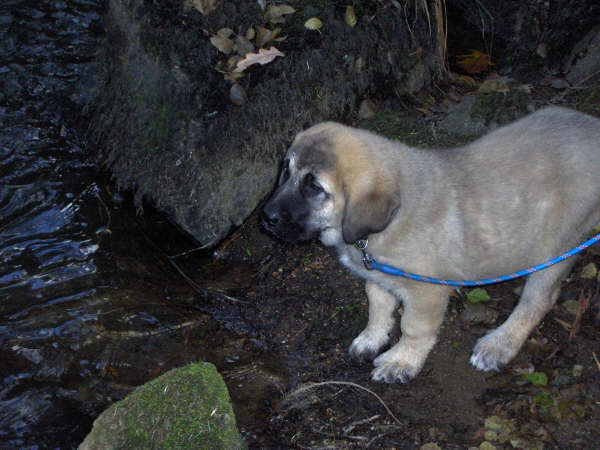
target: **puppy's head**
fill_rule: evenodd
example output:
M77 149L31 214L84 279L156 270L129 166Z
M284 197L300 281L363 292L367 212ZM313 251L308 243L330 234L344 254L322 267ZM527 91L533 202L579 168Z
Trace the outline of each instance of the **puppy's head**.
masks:
M370 135L339 124L329 122L317 125L298 134L285 157L277 188L264 207L263 222L265 229L284 240L292 242L306 241L319 236L325 245L353 244L357 240L371 233L379 232L385 228L399 205L399 198L393 177L385 164L381 164L377 151L376 138L371 142Z

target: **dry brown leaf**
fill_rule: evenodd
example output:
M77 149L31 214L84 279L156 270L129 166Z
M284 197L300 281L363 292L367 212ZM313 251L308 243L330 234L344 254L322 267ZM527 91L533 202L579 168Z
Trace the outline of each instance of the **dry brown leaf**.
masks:
M244 36L238 35L235 40L234 48L239 55L242 56L246 55L246 54L254 52L254 45Z
M232 56L227 60L226 65L226 72L232 72L235 68L236 67L238 62L242 59L242 57L236 54L237 55Z
M254 64L259 64L263 65L273 61L276 57L280 56L284 56L284 54L273 46L271 46L270 49L260 49L258 53L250 53L245 55L245 58L238 62L237 66L234 70L234 72L242 72L248 67Z
M192 7L204 15L208 14L216 8L222 0L184 0L184 12L192 8Z
M218 30L217 29L216 35L217 35L224 38L229 38L234 32L232 29L225 27Z
M296 10L291 6L286 4L280 5L270 5L264 15L265 19L266 20L272 23L285 23L285 15L293 14Z
M215 35L210 38L210 42L220 51L225 54L231 53L234 44L232 40L218 35Z
M493 64L490 59L490 56L477 50L471 50L470 53L458 56L459 60L457 64L460 67L468 73L471 74L478 74L489 69Z
M273 32L270 30L264 27L259 26L256 30L256 36L255 43L257 47L261 47L271 40Z
M353 27L356 25L357 21L354 9L351 5L348 5L346 9L345 16L345 21L348 26Z
M469 88L473 88L477 86L478 84L476 80L471 77L464 75L460 75L456 80L457 84Z

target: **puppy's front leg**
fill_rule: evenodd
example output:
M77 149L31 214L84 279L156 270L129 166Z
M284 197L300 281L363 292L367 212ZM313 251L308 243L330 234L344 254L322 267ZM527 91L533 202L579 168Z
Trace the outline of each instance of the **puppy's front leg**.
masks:
M395 381L406 382L418 374L422 367L429 352L435 343L438 331L444 316L448 298L451 289L449 287L428 285L409 282L401 292L403 300L404 310L401 320L402 336L397 344L374 360L375 368L372 372L372 380L390 383Z
M389 342L389 334L393 328L394 322L393 314L399 302L398 298L372 282L366 281L366 290L369 303L369 313L368 324L358 337L353 340L349 350L350 356L360 361L373 359L379 352Z

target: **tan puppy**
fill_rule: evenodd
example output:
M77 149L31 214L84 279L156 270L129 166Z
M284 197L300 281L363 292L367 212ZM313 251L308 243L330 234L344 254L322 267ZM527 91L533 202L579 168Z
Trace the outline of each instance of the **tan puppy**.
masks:
M354 245L357 240L369 236L368 252L378 261L416 273L445 279L474 279L497 276L529 267L554 257L580 243L600 220L600 120L568 109L552 107L537 112L463 147L443 150L415 149L368 132L334 123L322 123L298 134L285 158L279 185L264 209L264 227L277 236L290 241L299 241L319 237L325 245L336 247L342 263L365 280L370 309L368 326L351 344L350 354L359 359L375 357L387 343L394 322L393 315L401 299L404 307L401 323L402 336L399 342L374 360L373 380L389 382L406 381L418 374L435 342L451 288L412 281L365 269L361 259L362 254ZM530 333L558 298L561 278L570 271L574 258L528 277L518 305L506 321L477 342L470 362L479 370L498 370L515 356Z

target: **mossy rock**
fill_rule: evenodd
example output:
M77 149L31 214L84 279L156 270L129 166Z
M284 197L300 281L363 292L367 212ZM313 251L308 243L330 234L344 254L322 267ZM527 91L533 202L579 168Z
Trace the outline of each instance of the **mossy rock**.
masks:
M124 399L112 405L97 418L90 433L79 447L80 450L106 449L241 449L245 447L237 427L228 391L215 366L209 363L195 363L182 368L174 369L159 377L139 387Z
M419 1L411 11L374 1L355 3L358 24L352 28L344 22L345 6L329 2L319 2L309 5L304 0L288 0L296 11L282 24L269 24L256 0L222 1L212 12L203 15L193 7L185 9L182 1L109 0L105 22L108 33L99 60L102 70L97 97L91 105L92 121L89 137L101 161L110 166L119 187L135 189L137 206L145 199L169 214L174 221L205 246L215 245L234 227L240 225L274 187L280 159L296 133L305 127L324 120L352 121L363 98L392 97L398 92L411 93L428 85L441 70L440 48L434 12L439 3L433 0ZM238 82L246 91L248 101L240 107L229 102L230 84L217 69L229 59L211 44L210 37L225 26L243 35L250 27L282 28L283 41L269 42L286 54L269 64L250 67ZM324 25L318 32L307 30L303 25L310 16L318 16Z

